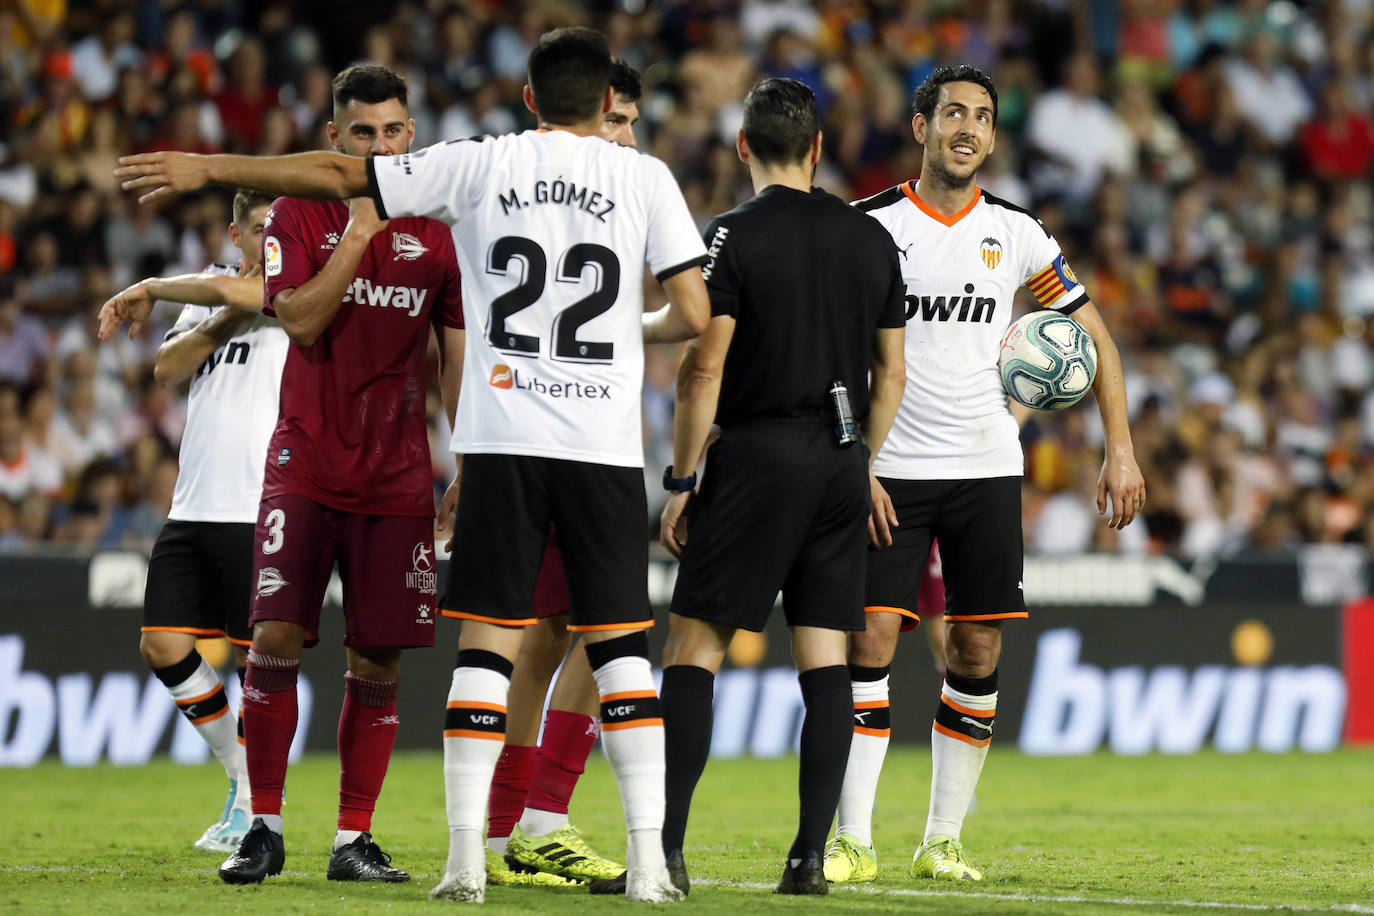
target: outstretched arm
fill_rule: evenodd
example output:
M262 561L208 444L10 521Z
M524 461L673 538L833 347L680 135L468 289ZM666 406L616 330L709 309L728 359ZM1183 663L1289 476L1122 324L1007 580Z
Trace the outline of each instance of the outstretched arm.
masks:
M319 151L282 156L256 157L223 154L205 155L177 152L157 152L121 157L115 175L124 190L145 190L139 202L145 204L167 197L196 190L210 184L214 184L253 189L276 195L319 200L344 200L368 194L367 159L332 152Z
M98 335L101 340L107 340L121 324L130 323L129 335L132 340L142 328L157 301L177 302L208 306L228 305L243 310L261 311L263 287L259 269L255 270L243 278L207 273L181 275L165 278L148 278L125 289L105 302L99 312L100 325Z

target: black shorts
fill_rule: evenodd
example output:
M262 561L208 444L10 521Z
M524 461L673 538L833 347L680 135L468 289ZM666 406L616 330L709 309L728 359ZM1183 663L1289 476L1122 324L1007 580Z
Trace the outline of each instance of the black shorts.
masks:
M1027 617L1022 586L1023 560L1020 476L961 480L908 480L880 478L894 505L898 519L891 546L868 550L865 602L868 611L887 610L913 617L932 538L938 538L946 591L946 621L976 621Z
M762 631L781 589L787 624L850 631L864 630L863 589L864 550L869 503L865 448L839 448L829 427L811 421L753 421L728 428L708 452L708 468L689 523L686 546L670 608L673 613L758 632Z
M226 636L233 644L250 646L253 631L248 621L251 614L254 524L246 523L167 521L158 536L149 561L142 628L143 632L179 632L201 637Z
M532 625L537 621L533 602L537 576L552 524L556 527L566 575L570 608L569 631L644 629L654 625L648 593L648 511L642 470L543 457L479 454L464 456L454 543L447 584L438 606L444 616L512 626Z

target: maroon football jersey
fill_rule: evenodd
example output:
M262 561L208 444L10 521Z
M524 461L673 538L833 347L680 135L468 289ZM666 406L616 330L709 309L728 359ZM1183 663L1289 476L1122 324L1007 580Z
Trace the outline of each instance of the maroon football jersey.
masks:
M295 493L336 509L369 515L434 516L434 504L426 426L425 358L431 322L438 330L463 327L459 271L449 226L428 218L399 218L375 235L336 316L312 346L290 345L283 376L279 420L268 449L263 497ZM272 300L281 291L301 286L323 269L349 221L346 204L281 198L272 204L264 231L265 314L273 315Z

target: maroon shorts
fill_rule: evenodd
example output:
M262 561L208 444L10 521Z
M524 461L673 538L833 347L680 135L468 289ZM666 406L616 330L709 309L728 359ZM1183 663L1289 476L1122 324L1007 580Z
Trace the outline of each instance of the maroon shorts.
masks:
M300 625L306 632L307 647L318 642L319 616L336 559L344 591L345 645L355 647L432 647L435 637L437 569L433 544L433 519L418 517L362 515L329 508L298 494L285 494L262 499L255 533L252 622L278 619Z
M551 526L536 580L533 601L536 618L543 619L569 613L570 603L564 566L555 531Z

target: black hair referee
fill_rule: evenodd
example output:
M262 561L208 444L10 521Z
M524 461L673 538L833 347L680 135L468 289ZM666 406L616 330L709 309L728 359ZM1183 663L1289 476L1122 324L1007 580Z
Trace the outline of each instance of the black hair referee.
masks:
M685 892L687 881L681 853L690 799L709 754L714 677L736 628L762 631L781 588L806 710L801 739L799 829L777 892L826 894L821 854L841 787L852 730L852 702L846 658L846 632L864 630L863 591L866 525L872 505L867 466L891 427L904 387L904 288L895 245L880 223L810 184L822 149L814 95L804 84L788 79L767 79L749 93L736 149L750 171L756 197L713 220L705 234L710 260L705 270L713 315L707 331L689 345L678 376L673 465L683 477L664 476L671 496L662 518L663 543L683 561L672 601L661 694L666 729L667 811L663 837L671 875ZM690 472L714 421L721 427L692 516L690 539L683 545L675 532L696 476Z

